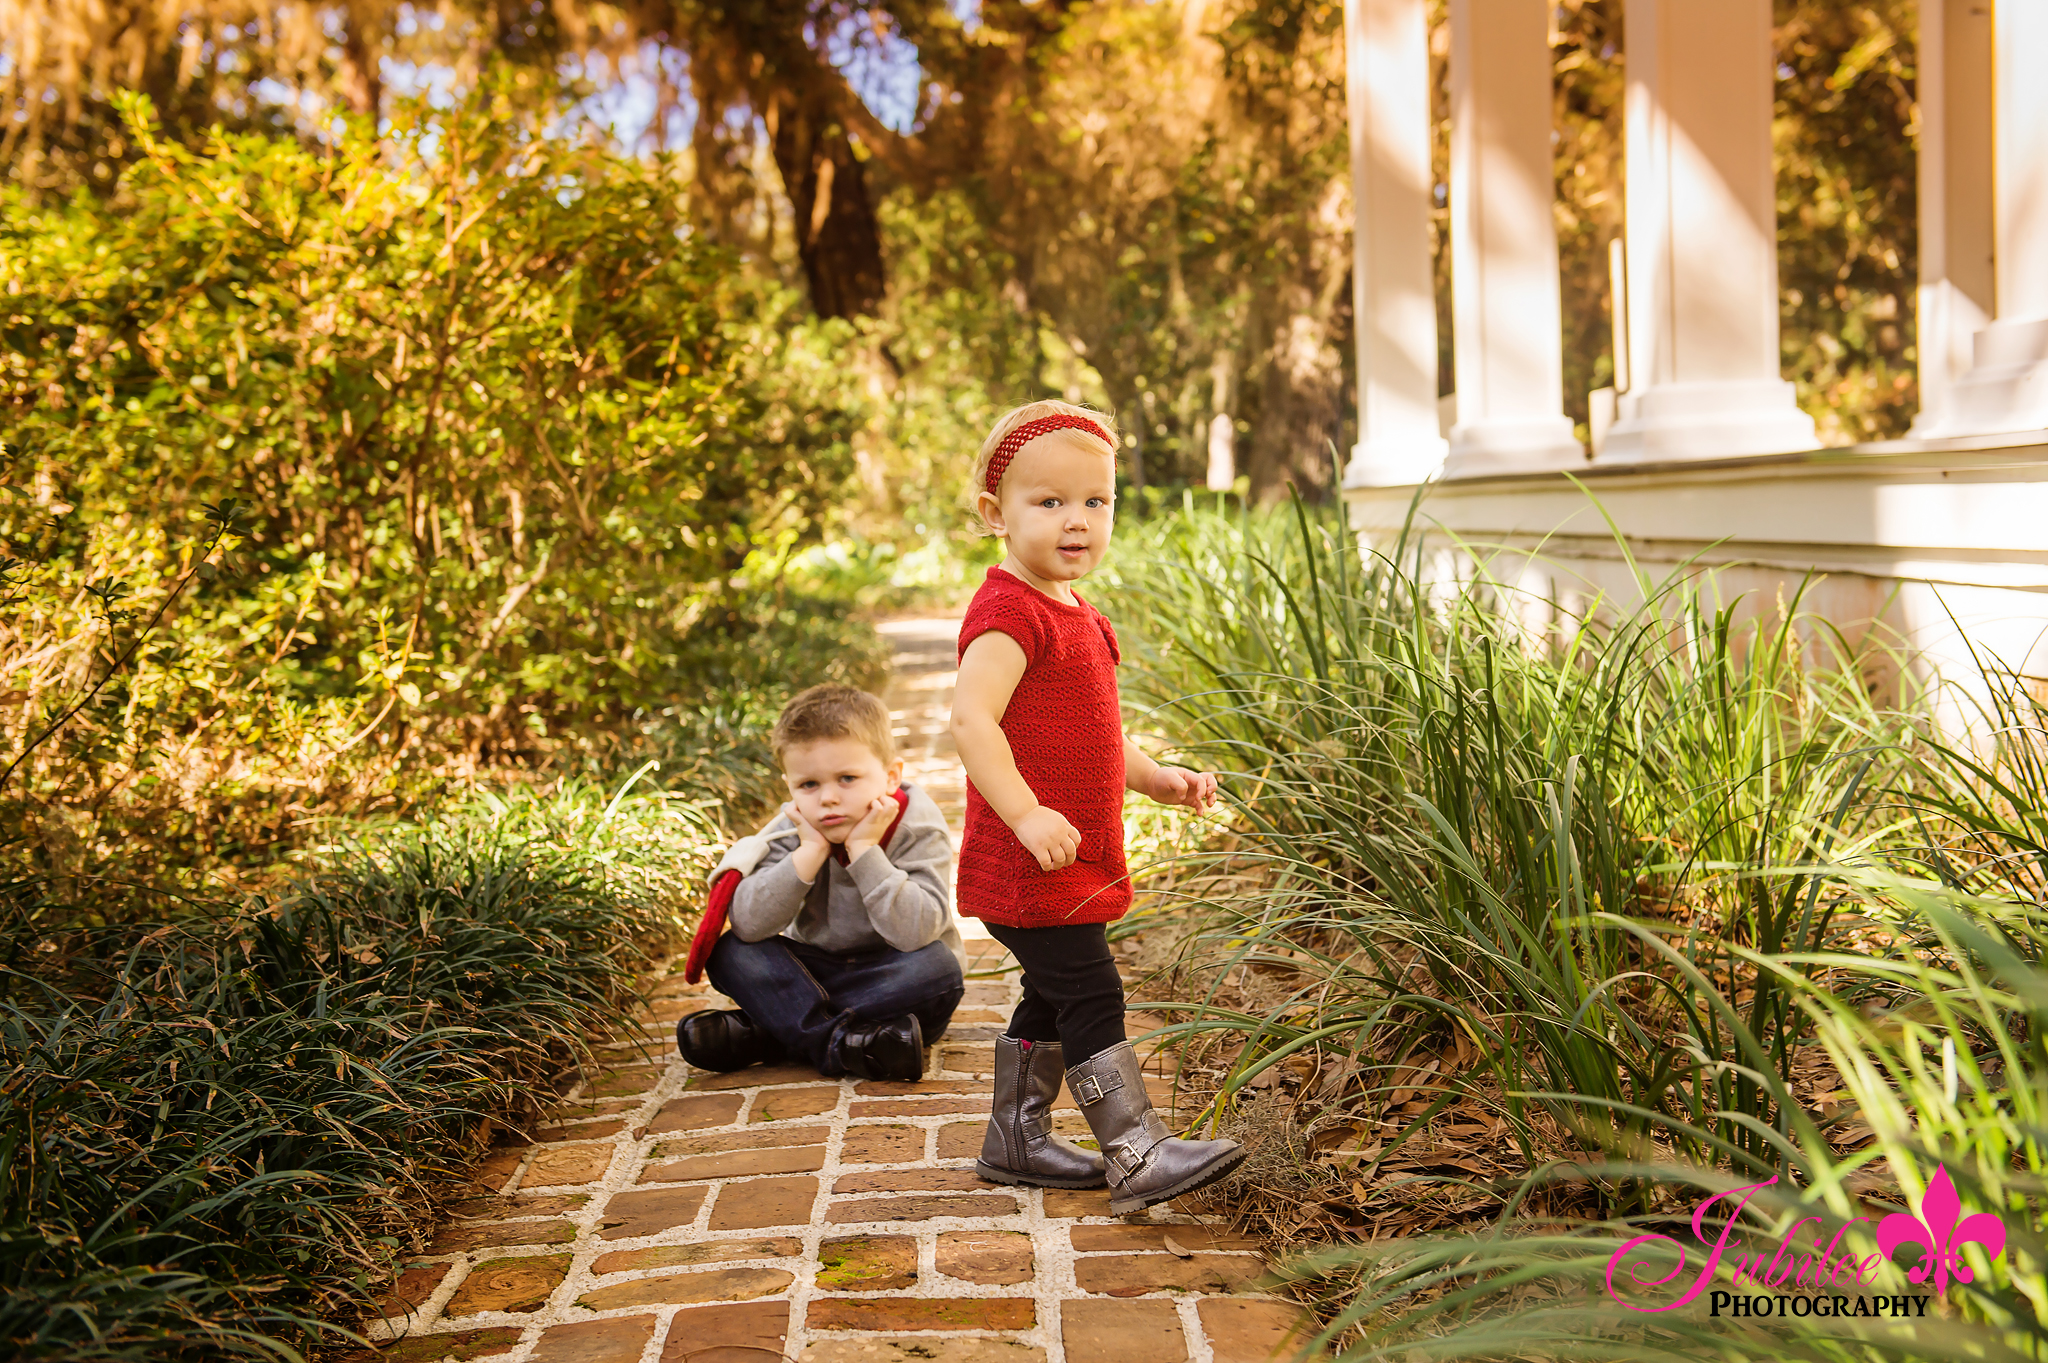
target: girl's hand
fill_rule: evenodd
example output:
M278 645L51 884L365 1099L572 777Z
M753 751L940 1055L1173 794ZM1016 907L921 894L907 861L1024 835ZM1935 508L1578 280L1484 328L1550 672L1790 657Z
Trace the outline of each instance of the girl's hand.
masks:
M1076 860L1081 838L1079 831L1058 811L1040 805L1035 807L1013 825L1013 832L1038 861L1042 871L1049 872L1071 865Z
M849 834L844 845L849 863L879 844L898 811L899 805L894 796L884 795L877 798Z
M1197 773L1180 767L1160 766L1153 774L1150 796L1158 803L1188 807L1198 814L1206 814L1215 800L1219 778L1213 773Z

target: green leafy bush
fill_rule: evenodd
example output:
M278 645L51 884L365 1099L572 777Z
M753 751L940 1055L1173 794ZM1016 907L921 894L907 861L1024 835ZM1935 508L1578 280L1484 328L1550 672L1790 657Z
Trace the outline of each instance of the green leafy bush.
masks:
M355 127L324 143L219 134L199 150L159 137L143 100L125 106L140 155L111 195L42 206L0 190L0 435L10 463L0 500L0 548L18 560L0 622L0 724L13 756L96 685L95 699L0 790L7 835L40 872L95 873L117 857L132 870L254 860L313 814L412 796L432 774L533 757L546 740L714 694L724 659L830 652L859 632L814 613L790 631L764 571L817 533L843 489L866 404L843 354L850 330L808 319L799 300L690 231L674 170L544 135L549 117L489 83L451 109L407 108L381 138ZM244 506L233 540L198 558L181 529L229 496Z
M321 870L276 896L150 928L66 929L41 920L33 882L11 885L0 944L0 1333L7 1357L72 1360L291 1357L352 1307L360 1309L427 1223L431 1179L449 1179L472 1154L485 1117L531 1114L538 1094L591 1059L590 1042L619 1024L648 950L676 938L684 887L708 870L717 830L700 807L669 797L572 785L552 795L479 796L443 819L329 853Z

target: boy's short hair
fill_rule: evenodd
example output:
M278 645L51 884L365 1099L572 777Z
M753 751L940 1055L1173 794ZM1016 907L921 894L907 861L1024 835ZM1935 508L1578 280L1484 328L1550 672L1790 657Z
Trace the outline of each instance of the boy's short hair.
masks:
M787 703L770 732L769 743L779 766L788 748L821 740L854 739L868 746L885 766L894 760L893 725L886 704L874 695L841 684L822 684L806 689Z

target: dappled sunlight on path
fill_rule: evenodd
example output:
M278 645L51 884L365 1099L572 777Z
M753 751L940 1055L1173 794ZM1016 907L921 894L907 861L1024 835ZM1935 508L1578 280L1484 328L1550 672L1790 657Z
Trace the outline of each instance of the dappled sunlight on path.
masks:
M948 728L952 695L957 675L958 616L887 620L876 628L893 648L892 677L885 694L895 726L899 754L905 759L905 777L924 787L941 808L958 839L965 815L965 779Z
M884 695L891 712L899 754L904 760L904 778L923 787L943 811L957 846L963 833L966 803L964 774L949 729L952 696L957 676L957 642L960 617L933 616L885 621L876 628L892 646L892 677ZM969 940L989 938L979 919L959 919L962 937Z

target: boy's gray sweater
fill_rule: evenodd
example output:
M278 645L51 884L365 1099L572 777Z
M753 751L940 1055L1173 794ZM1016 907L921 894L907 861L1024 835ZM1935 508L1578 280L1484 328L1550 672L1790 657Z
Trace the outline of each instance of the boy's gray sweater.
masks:
M858 954L889 947L907 953L941 940L966 967L964 951L952 909L953 844L944 818L934 801L916 784L905 782L909 801L886 851L876 846L846 866L829 856L814 882L807 885L797 877L790 859L798 844L795 824L781 813L757 835L767 843L765 855L738 884L729 912L730 926L746 942L760 941L779 934L833 953Z

